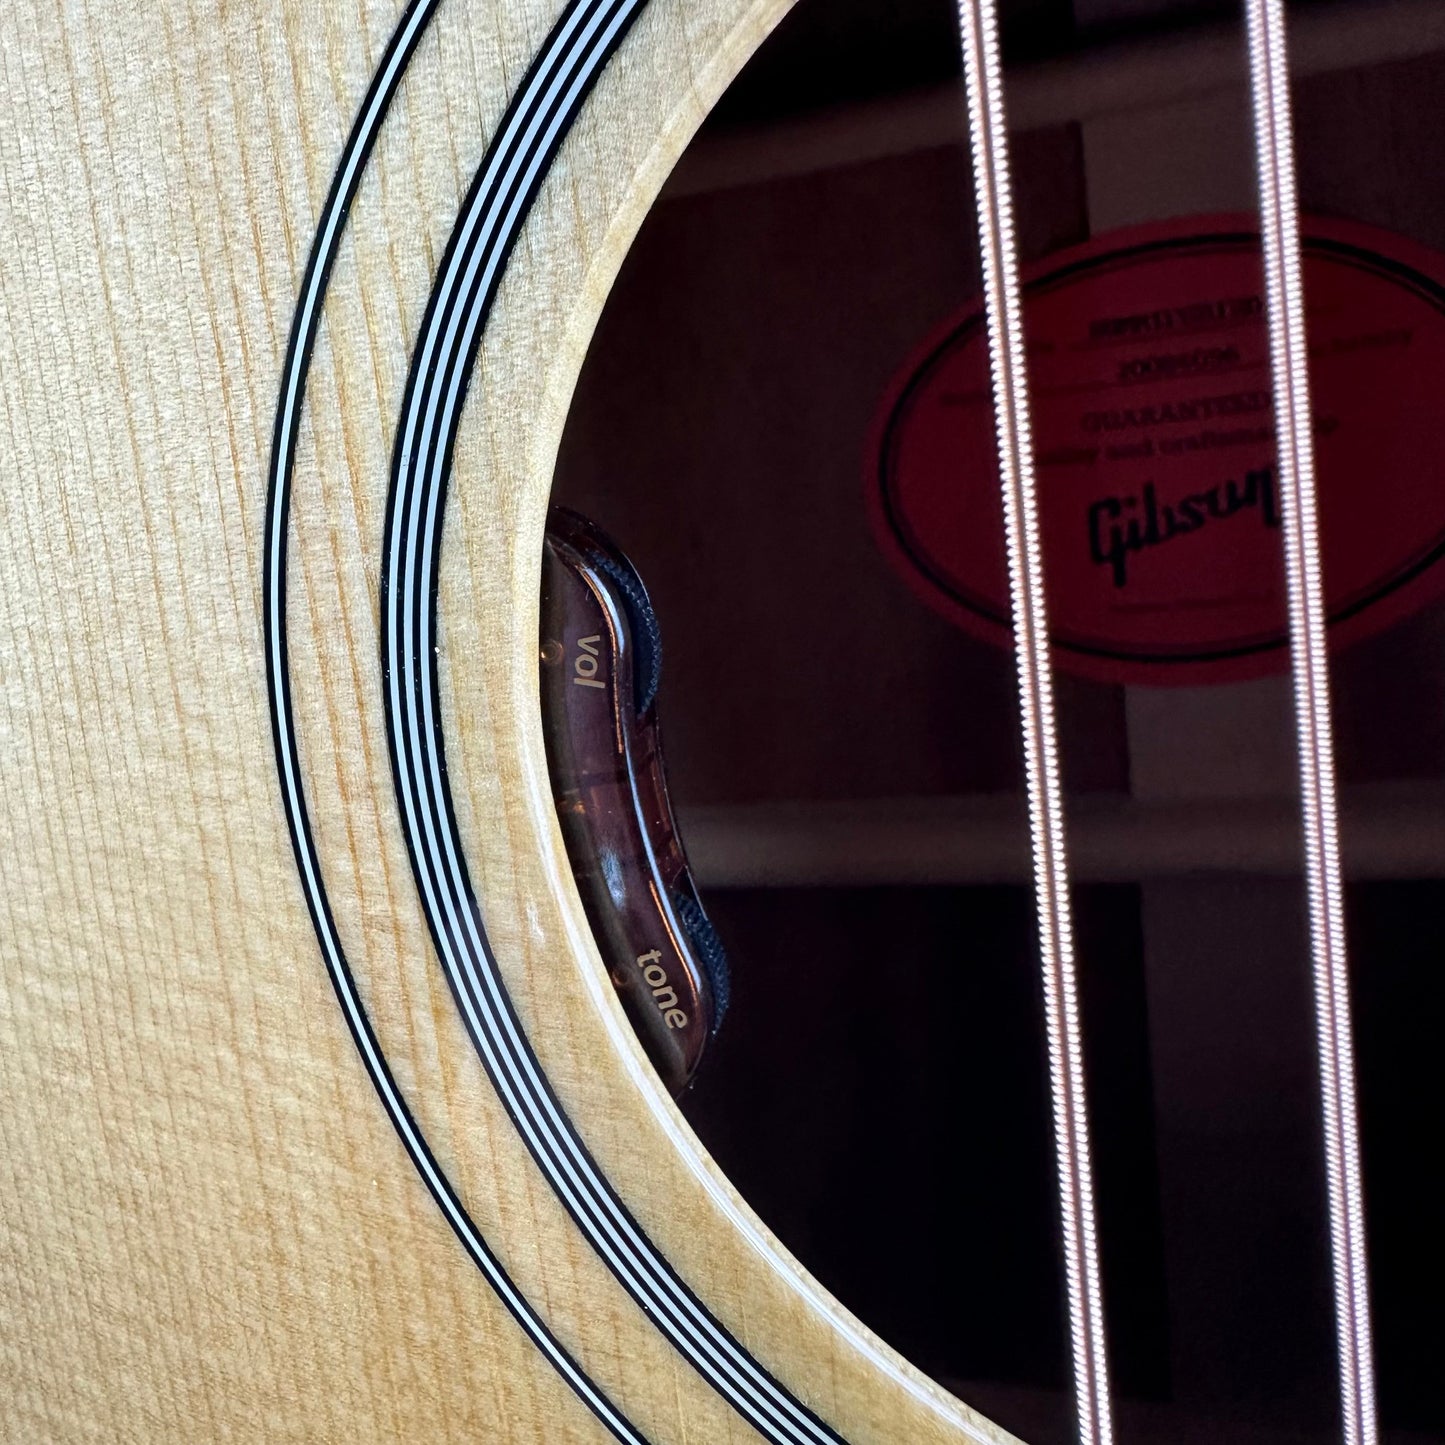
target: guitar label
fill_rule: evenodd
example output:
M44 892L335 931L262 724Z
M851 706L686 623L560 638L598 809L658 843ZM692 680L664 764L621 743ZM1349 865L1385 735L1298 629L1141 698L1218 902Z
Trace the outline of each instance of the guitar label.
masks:
M1054 657L1060 666L1104 681L1155 685L1224 682L1288 669L1287 607L1269 349L1256 218L1213 216L1165 222L1108 235L1050 257L1026 274L1023 293L1038 500ZM1445 594L1445 494L1437 471L1445 424L1436 393L1445 362L1445 258L1388 231L1306 217L1302 235L1317 492L1330 642L1341 646L1414 613ZM869 501L879 543L914 591L963 629L1006 648L1013 642L986 332L978 302L936 332L890 389L875 424L866 463Z

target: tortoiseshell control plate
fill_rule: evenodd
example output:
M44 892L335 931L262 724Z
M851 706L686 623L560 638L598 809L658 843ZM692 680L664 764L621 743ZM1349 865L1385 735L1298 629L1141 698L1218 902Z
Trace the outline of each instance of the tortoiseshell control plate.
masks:
M541 617L541 696L549 766L564 840L583 903L620 999L647 1053L674 1096L684 1093L727 1006L728 974L725 954L697 894L671 812L655 708L661 654L656 619L643 584L627 557L592 522L555 507L549 514L544 551Z

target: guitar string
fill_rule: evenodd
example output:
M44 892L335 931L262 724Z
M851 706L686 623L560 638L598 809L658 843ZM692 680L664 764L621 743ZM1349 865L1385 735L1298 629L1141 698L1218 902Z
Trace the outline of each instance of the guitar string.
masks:
M1078 1436L1082 1445L1110 1445L1112 1424L1067 863L1041 547L997 25L995 0L958 0L1005 527L1038 922Z
M1376 1429L1369 1305L1321 578L1283 14L1281 0L1248 0L1248 27L1276 406L1317 1016L1345 1445L1375 1445ZM1109 1439L1108 1396L1074 990L1059 791L1026 385L994 10L989 0L961 0L960 7L1006 522L1044 970L1080 1440Z
M1325 1151L1343 1433L1346 1445L1375 1445L1377 1431L1368 1284L1330 702L1325 607L1319 538L1286 34L1282 0L1247 0L1247 23L1278 454L1282 530L1285 550Z
M298 429L326 290L350 209L378 135L403 76L440 0L412 0L397 24L349 134L316 229L291 329L273 432L263 548L263 629L273 740L285 814L307 906L327 972L364 1067L412 1163L469 1257L537 1348L611 1434L626 1445L648 1445L646 1440L580 1367L519 1290L482 1235L431 1150L391 1072L359 993L337 932L316 849L304 790L291 694L286 598L289 518Z

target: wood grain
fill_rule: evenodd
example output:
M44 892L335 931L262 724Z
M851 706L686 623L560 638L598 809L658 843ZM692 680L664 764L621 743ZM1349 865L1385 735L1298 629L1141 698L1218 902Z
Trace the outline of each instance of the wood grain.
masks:
M397 16L391 5L169 1L149 7L78 2L0 11L0 467L0 1059L0 1434L13 1440L378 1439L600 1440L606 1433L534 1350L457 1245L386 1121L335 1005L297 880L272 758L261 629L261 544L271 420L301 269L344 136ZM486 334L461 438L442 563L444 719L463 836L492 940L527 1031L564 1107L634 1214L718 1319L849 1441L1003 1439L869 1336L787 1258L705 1157L634 1044L586 929L551 810L539 729L534 655L541 524L562 425L592 327L639 221L709 105L785 7L785 0L653 0L608 71L543 188ZM357 201L325 311L296 471L290 587L295 705L319 850L339 929L390 1062L429 1140L507 1268L568 1348L649 1440L723 1442L757 1437L664 1341L586 1243L527 1154L474 1054L431 951L390 784L378 662L378 564L392 435L421 311L459 202L510 94L556 15L542 0L448 0L417 53Z

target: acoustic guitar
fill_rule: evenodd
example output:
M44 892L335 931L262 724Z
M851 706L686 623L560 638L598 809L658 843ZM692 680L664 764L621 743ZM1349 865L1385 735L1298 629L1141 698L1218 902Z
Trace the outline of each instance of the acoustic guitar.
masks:
M11 1442L402 1439L539 1442L999 1442L1012 1438L913 1367L840 1305L782 1248L703 1150L635 1036L588 924L558 826L539 709L538 630L544 520L569 401L606 296L651 203L709 109L788 7L788 0L414 0L405 8L293 0L25 3L0 13L0 371L4 544L0 551L0 1072L0 1436ZM1074 1173L1069 1231L1085 1314L1091 1310L1089 1180ZM1085 1440L1109 1438L1102 1360L1091 1364L1080 1424ZM981 78L997 46L974 34L974 128L989 131ZM1067 901L1054 896L1043 916L1067 953ZM1060 1105L1079 1150L1082 1098ZM1045 828L1041 878L1058 882Z

